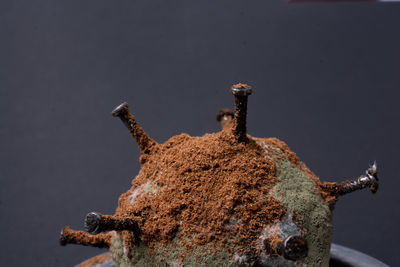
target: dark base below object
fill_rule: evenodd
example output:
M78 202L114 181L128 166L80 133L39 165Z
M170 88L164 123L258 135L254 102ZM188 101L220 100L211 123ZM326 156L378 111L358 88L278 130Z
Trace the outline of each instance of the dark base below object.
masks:
M358 251L342 246L336 244L332 244L330 249L331 255L330 266L333 267L389 267L389 266L376 259Z
M389 266L379 261L378 260L360 252L346 247L335 244L331 244L331 257L329 266L332 267L389 267ZM114 267L116 266L114 262L111 257L111 254L108 252L99 255L95 257L91 258L80 264L77 266L94 267Z

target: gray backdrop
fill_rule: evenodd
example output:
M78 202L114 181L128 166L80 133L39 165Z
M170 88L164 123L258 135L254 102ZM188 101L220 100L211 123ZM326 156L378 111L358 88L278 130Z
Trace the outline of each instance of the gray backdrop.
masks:
M110 111L122 101L128 101L139 122L154 139L161 142L181 132L197 135L220 130L214 116L219 108L233 106L233 97L229 92L230 85L239 81L251 84L254 89L249 101L248 128L251 135L263 137L271 136L283 139L322 180L337 181L360 176L373 160L378 160L381 182L381 190L374 197L367 190L343 197L336 206L334 217L334 242L362 251L393 265L400 264L399 241L399 137L400 33L400 4L392 3L288 4L280 0L166 1L162 0L80 1L39 0L35 1L1 0L0 5L0 194L0 266L70 266L105 250L71 245L62 248L58 244L59 231L65 224L81 230L85 213L95 210L110 215L116 208L118 196L129 188L131 179L139 172L138 149L121 122L110 115Z

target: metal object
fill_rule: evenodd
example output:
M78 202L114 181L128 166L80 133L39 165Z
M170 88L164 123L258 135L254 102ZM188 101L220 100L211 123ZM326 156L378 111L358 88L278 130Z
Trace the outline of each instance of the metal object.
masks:
M118 212L119 216L105 215L95 212L90 212L85 219L85 228L90 234L80 231L73 231L66 226L61 233L60 242L61 245L74 244L88 245L98 247L109 247L112 236L121 232L126 231L123 235L124 244L137 245L140 240L140 225L142 225L142 218L131 214L121 213ZM309 249L304 231L291 231L283 234L274 233L260 236L260 252L267 257L277 257L281 262L284 258L291 261L300 261L306 257ZM235 112L225 109L220 111L217 115L217 120L221 122L222 127L227 130L222 134L229 134L234 136L237 143L246 143L250 142L246 127L247 105L248 97L252 92L251 86L244 84L236 84L231 87L231 91L235 98ZM325 183L321 184L318 180L314 180L319 187L321 195L326 202L316 203L323 205L328 204L332 209L339 196L358 190L369 187L372 193L376 192L379 186L377 172L377 166L376 163L369 167L364 175L355 180L338 183ZM129 130L139 146L141 153L141 162L147 158L147 154L160 152L157 143L147 135L137 123L133 115L129 112L128 105L125 101L113 110L112 115L119 118ZM329 248L329 243L324 242L325 249ZM307 260L313 262L316 258L312 258ZM323 264L327 263L328 259L326 257ZM325 218L330 219L329 213ZM230 139L230 146L234 140ZM239 259L238 264L244 260ZM313 239L309 239L310 245ZM310 252L309 257L314 256ZM174 150L173 154L179 153ZM303 173L308 170L302 170ZM109 232L106 234L101 232ZM295 235L287 235L295 233ZM282 219L282 217L276 219Z
M291 235L284 240L282 244L282 249L283 255L286 259L290 260L295 261L302 259L306 257L308 253L308 248L306 239L298 235Z
M376 193L379 187L379 181L377 173L377 165L375 161L366 171L365 175L360 176L360 177L354 180L348 181L343 182L338 184L338 195L342 195L356 191L356 190L360 190L364 188L369 187L372 193Z
M86 215L85 222L85 228L89 233L93 234L97 234L102 232L111 231L116 230L114 231L119 231L130 230L138 234L139 230L138 222L140 219L135 220L134 217L124 218L108 215L104 215L94 212L92 212Z
M65 227L61 230L60 235L59 243L61 246L65 246L69 243L66 241L68 241L66 236L65 233L65 228L67 227Z
M92 235L82 231L78 231L72 230L68 227L64 227L61 231L59 241L60 245L65 246L68 244L74 244L87 246L91 246L101 248L109 248L111 241L111 233L95 235Z
M88 214L87 213L84 224L86 231L92 234L96 234L102 232L101 225L101 218L99 214L94 212L92 212Z
M128 111L129 106L127 102L123 102L114 109L111 114L115 117L119 117L128 129L130 128L130 124L129 124L128 120L124 119L124 116L129 113L129 109Z
M233 132L238 142L248 142L247 133L246 123L247 109L247 103L248 97L252 92L251 86L244 84L239 83L231 87L231 91L235 98L235 110L234 115L235 119L234 124L234 128Z
M129 107L128 103L124 102L118 106L111 112L114 117L119 117L121 120L131 133L133 137L136 141L142 154L149 154L151 150L157 143L151 138L147 134L139 125L136 121L134 117L129 111Z
M223 129L227 128L233 125L234 112L231 109L221 109L217 114L216 116L216 120L221 123L222 130Z

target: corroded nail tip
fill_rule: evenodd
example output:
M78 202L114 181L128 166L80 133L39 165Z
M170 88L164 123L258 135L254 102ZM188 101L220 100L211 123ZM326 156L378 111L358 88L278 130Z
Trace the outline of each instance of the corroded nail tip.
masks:
M306 257L308 253L308 247L307 242L305 238L298 235L290 235L283 241L282 245L283 255L286 259L290 260L295 261L302 259Z
M231 116L233 119L234 115L234 112L230 109L223 109L219 110L219 111L216 116L216 120L219 122L221 122L222 119L226 116Z
M100 214L95 212L91 212L87 214L85 219L84 226L87 232L91 233L92 234L97 234L101 232L100 227L102 219Z
M374 176L377 175L377 164L375 160L372 165L368 168L367 172L372 175Z
M127 102L124 102L122 103L113 110L111 114L113 115L111 116L117 117L121 115L126 112L127 112L129 106Z
M366 172L367 177L370 179L371 183L370 187L369 187L372 193L375 194L377 191L379 187L379 182L377 168L377 164L375 160L374 163L370 166Z
M231 91L233 95L238 96L247 96L251 94L252 92L252 87L246 84L241 83L237 83L239 84L236 84L231 87Z
M65 227L61 230L60 234L59 243L61 246L66 246L67 244L67 242L64 235L64 231Z

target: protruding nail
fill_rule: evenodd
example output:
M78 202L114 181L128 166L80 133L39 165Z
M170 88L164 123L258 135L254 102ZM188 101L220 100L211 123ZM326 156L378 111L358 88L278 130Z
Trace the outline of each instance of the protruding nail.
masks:
M221 120L225 117L232 117L233 119L234 115L234 112L230 109L223 109L219 110L219 111L216 116L216 120L219 122L221 122Z
M82 231L76 231L71 229L67 226L61 230L61 233L59 241L60 245L65 246L68 244L75 244L80 245L97 247L101 248L108 247L110 246L111 240L112 232L105 234L92 235Z
M65 237L64 232L65 226L61 231L59 240L59 244L62 246L66 246L67 245L67 241Z
M233 95L238 96L249 96L252 92L252 87L246 84L238 83L240 84L236 84L231 87L231 91Z
M343 182L338 184L338 195L342 195L346 194L368 187L372 193L376 193L379 187L379 181L378 176L377 165L375 161L366 171L365 174L354 180L346 181Z
M100 214L99 214L95 212L91 212L87 214L85 219L84 226L87 232L91 233L92 234L96 234L102 232L100 228L102 219L101 218Z
M218 122L220 122L222 129L233 126L232 125L234 116L234 112L230 109L222 109L217 113L216 118Z
M231 87L231 91L235 98L235 111L234 115L235 117L234 132L233 132L236 137L238 142L248 142L246 125L247 107L247 101L248 97L252 92L251 86L245 84L239 83Z
M96 234L102 232L110 231L115 230L115 231L132 230L138 233L139 231L138 221L141 219L137 218L123 217L108 215L104 215L96 212L92 212L86 215L85 222L85 228L88 232L92 234Z
M129 112L128 111L129 106L127 102L123 102L112 111L112 115L115 117L118 117Z
M139 125L136 121L134 117L129 111L129 107L128 103L124 102L118 106L111 112L114 117L119 117L121 120L131 133L133 137L136 141L142 154L149 154L151 150L157 143L145 133L143 129Z
M375 160L374 162L367 171L367 175L368 175L371 181L371 185L369 187L371 191L373 194L376 193L379 188L379 182L377 168L377 164Z

